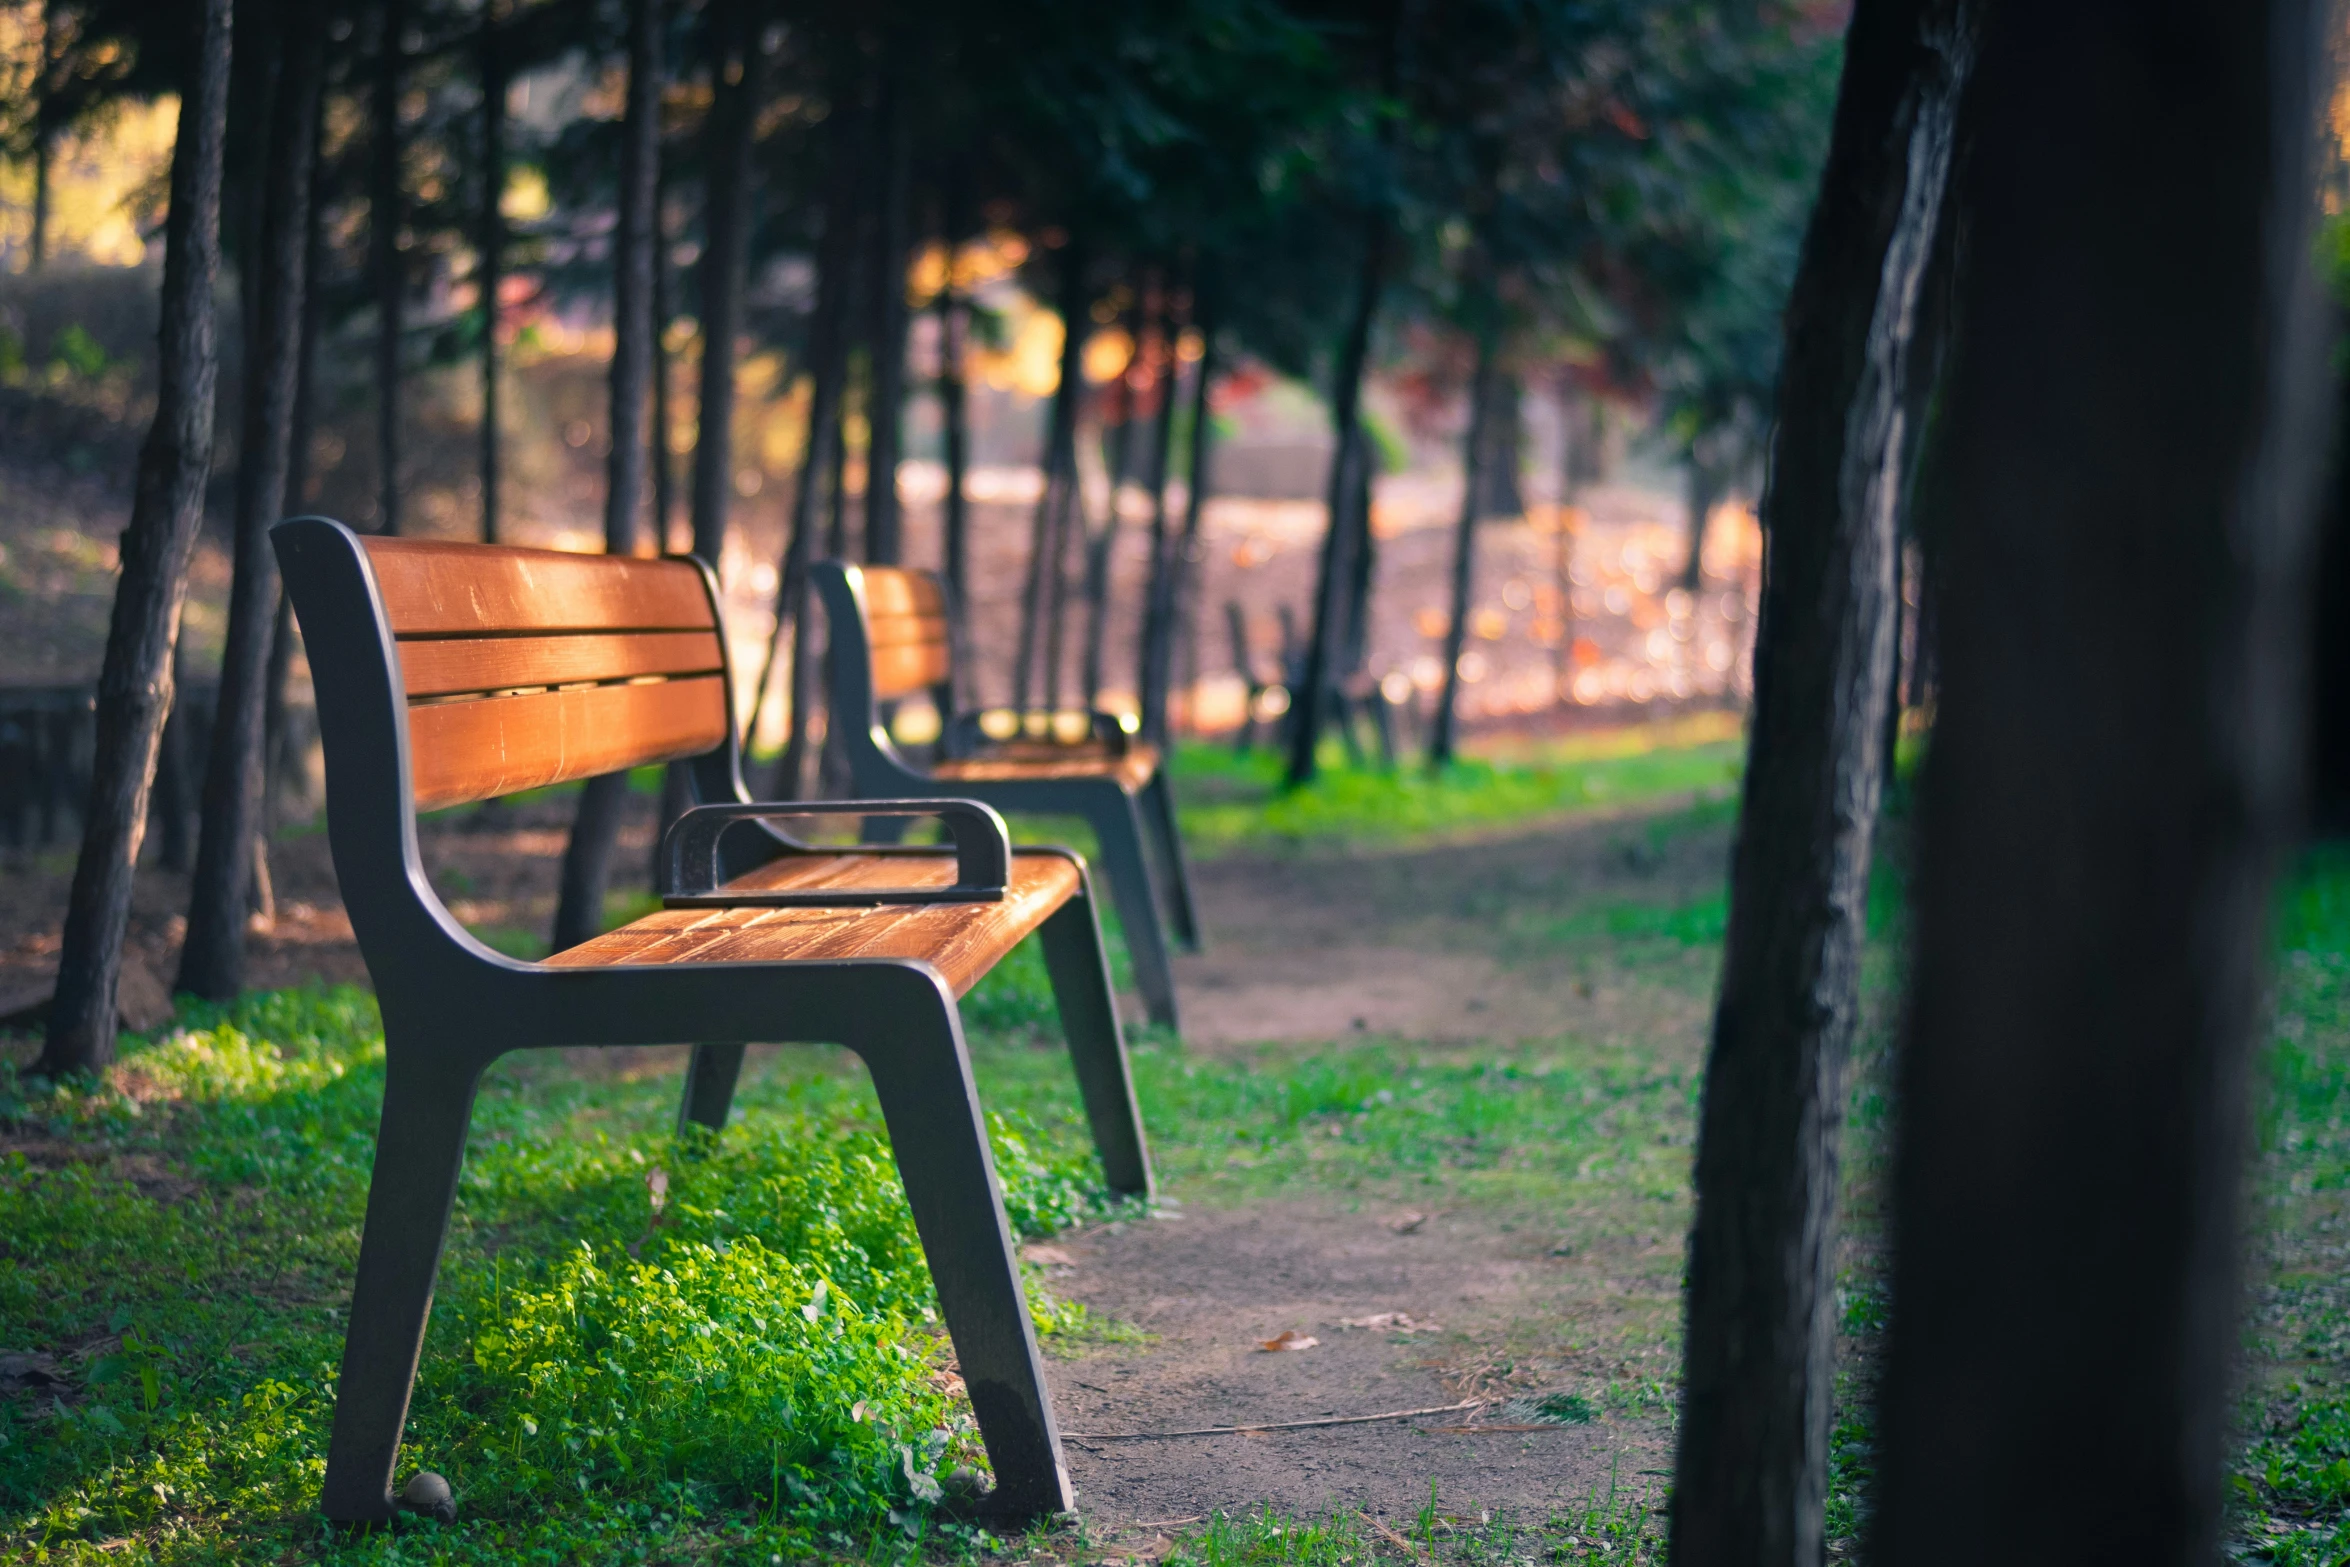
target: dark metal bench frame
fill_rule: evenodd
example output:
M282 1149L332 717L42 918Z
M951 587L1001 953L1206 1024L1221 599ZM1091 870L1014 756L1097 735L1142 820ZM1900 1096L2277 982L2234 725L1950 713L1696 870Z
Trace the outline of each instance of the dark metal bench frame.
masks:
M515 961L482 945L448 912L430 886L420 859L399 655L363 544L347 527L313 516L279 523L272 538L305 635L324 739L331 849L346 905L376 988L387 1042L385 1096L321 1502L330 1520L379 1523L396 1511L391 1484L461 1165L471 1108L483 1071L507 1052L526 1048L695 1042L680 1119L722 1127L747 1042L834 1041L858 1053L870 1070L942 1311L997 1480L986 1510L1015 1517L1067 1510L1073 1501L953 993L930 963L881 959L558 967ZM1096 1145L1113 1191L1147 1197L1153 1182L1083 862L1077 891L1038 931ZM692 764L704 799L747 804L733 735ZM757 857L819 852L761 824Z
M939 779L908 761L892 740L875 694L862 574L857 567L830 560L814 563L813 578L823 597L828 619L832 724L844 743L855 793L862 798L957 796L982 801L1001 812L1081 817L1092 828L1133 965L1135 981L1152 1022L1172 1028L1181 1026L1166 927L1187 952L1201 949L1200 932L1164 756L1146 784L1131 792L1115 777L1008 779ZM942 734L955 730L951 685L938 691ZM1154 840L1163 874L1154 874L1145 840Z

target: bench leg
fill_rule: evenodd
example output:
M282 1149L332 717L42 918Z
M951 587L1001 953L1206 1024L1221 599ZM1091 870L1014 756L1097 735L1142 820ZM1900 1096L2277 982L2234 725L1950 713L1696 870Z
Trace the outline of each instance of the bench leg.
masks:
M744 1044L707 1044L694 1045L687 1070L680 1109L679 1130L682 1136L688 1125L698 1125L715 1132L724 1130L744 1058Z
M1137 801L1123 790L1098 793L1085 811L1097 838L1103 865L1131 959L1135 981L1153 1023L1180 1029L1174 977L1153 878L1147 861Z
M954 1003L934 976L909 968L888 992L860 985L856 1011L873 1022L848 1041L869 1067L945 1320L996 1477L988 1510L1027 1517L1070 1510L1073 1500L1015 1256Z
M395 1048L387 1074L383 1111L350 1312L321 1503L327 1518L344 1524L388 1521L396 1510L392 1482L463 1154L465 1136L478 1079L478 1068L403 1064Z
M1147 1149L1134 1095L1101 936L1088 893L1069 899L1039 930L1056 1003L1107 1184L1120 1195L1148 1197L1154 1190Z
M1161 862L1165 869L1173 931L1183 950L1196 953L1201 950L1202 940L1188 875L1188 867L1180 835L1170 782L1162 766L1143 791L1143 806L1149 815L1161 852Z

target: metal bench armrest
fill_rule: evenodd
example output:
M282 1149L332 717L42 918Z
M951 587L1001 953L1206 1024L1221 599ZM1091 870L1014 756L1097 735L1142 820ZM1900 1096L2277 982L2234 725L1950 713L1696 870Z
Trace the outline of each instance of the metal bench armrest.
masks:
M924 800L794 801L696 806L680 815L664 836L659 855L662 900L665 907L800 907L1002 901L1011 868L1007 825L994 809L975 800ZM954 848L957 872L952 885L893 888L862 887L766 890L727 890L718 849L723 834L741 823L812 815L908 817L935 817L944 824Z

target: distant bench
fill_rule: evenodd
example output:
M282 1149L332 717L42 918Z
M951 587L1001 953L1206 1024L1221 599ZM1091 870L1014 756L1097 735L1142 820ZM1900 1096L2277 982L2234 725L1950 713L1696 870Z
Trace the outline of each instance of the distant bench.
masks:
M483 1070L509 1050L550 1046L694 1043L682 1117L716 1128L724 1123L746 1041L837 1041L869 1066L949 1333L997 1479L990 1508L1017 1515L1066 1510L1072 1498L959 1022L956 1000L1030 932L1038 932L1107 1183L1122 1194L1148 1194L1151 1177L1084 864L1068 850L1011 850L1001 820L983 806L955 801L751 804L742 790L725 640L709 573L693 564L360 536L330 520L281 522L272 536L304 634L323 727L330 841L342 893L380 1001L386 1036L385 1097L324 1485L326 1515L357 1523L391 1516L393 1475L477 1087ZM431 890L418 854L416 812L669 760L690 760L700 799L662 843L670 907L535 964L503 957L471 936ZM775 814L938 815L956 839L952 848L813 849L774 828Z

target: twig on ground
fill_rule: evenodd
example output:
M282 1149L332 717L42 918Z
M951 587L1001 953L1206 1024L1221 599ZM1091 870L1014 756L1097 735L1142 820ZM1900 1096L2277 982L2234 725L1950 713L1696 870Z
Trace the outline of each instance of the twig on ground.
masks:
M1471 1399L1450 1405L1360 1415L1201 1428L1164 1432L1126 1433L1064 1433L1064 1439L1099 1441L1158 1440L1369 1423L1457 1412L1483 1406L1496 1401L1485 1399Z

